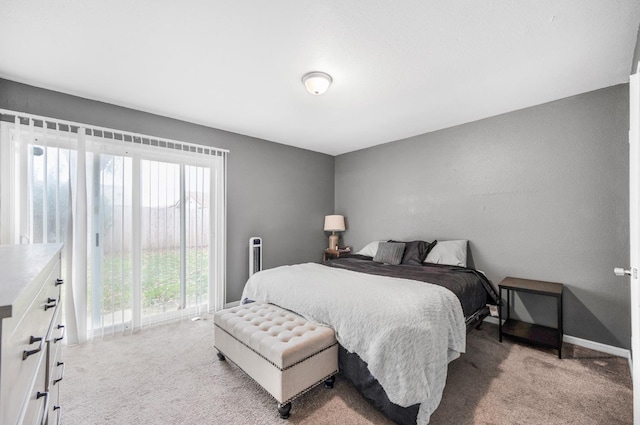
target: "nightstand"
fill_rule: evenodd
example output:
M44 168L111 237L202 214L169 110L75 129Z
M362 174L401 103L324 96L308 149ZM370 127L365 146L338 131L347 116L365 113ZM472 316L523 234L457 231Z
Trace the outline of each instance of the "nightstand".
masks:
M329 248L326 248L323 254L323 259L322 261L324 262L330 259L334 259L342 257L345 257L351 254L351 250L350 249L348 250L344 248L339 248L338 250Z
M502 301L502 292L506 289L506 311L507 317L503 325L502 320L502 308L499 308L499 339L501 343L503 335L511 336L515 338L553 348L558 350L558 357L561 358L563 333L562 314L562 306L563 284L558 283L516 278L510 277L506 277L499 285L500 298ZM549 327L526 322L510 318L510 299L513 292L526 292L556 298L557 306L557 328Z

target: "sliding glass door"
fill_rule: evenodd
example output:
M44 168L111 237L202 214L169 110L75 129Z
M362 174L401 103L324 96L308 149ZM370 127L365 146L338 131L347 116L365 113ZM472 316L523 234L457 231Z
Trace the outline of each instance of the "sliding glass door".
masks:
M182 262L181 257L181 184L181 165L157 161L141 160L141 204L142 282L142 317L146 318L178 310L183 307L181 292L183 284L181 277Z
M184 290L183 307L199 309L208 302L209 294L207 288L207 277L209 273L209 252L208 237L210 230L211 213L210 208L210 168L195 166L184 166L185 199L184 206L185 228L184 232L185 236L184 250L185 256L185 271L183 291Z
M133 283L131 242L133 233L132 218L132 178L133 158L116 155L87 153L87 180L92 183L87 185L91 228L89 240L90 251L89 274L90 289L87 295L89 300L90 318L88 328L100 331L129 328L133 315L132 287Z
M209 168L149 160L141 160L141 205L142 221L141 232L142 254L142 321L158 316L175 314L183 310L199 313L208 304L208 262L210 207L210 173Z
M220 254L224 248L224 157L213 151L182 146L178 153L168 142L165 150L144 145L143 141L133 146L124 144L125 140L105 140L104 134L85 136L84 129L78 128L75 135L70 125L66 132L30 126L28 131L16 131L16 127L3 122L0 135L3 143L1 166L6 165L11 171L2 173L2 207L0 211L3 243L64 243L75 247L68 249L68 255L78 257L78 245L86 246L86 265L79 268L86 278L72 277L76 284L74 309L78 310L79 332L84 333L81 323L86 323L87 337L129 330L147 324L184 317L190 317L221 306L224 301L224 256ZM14 204L8 213L6 200ZM23 184L11 185L7 179Z

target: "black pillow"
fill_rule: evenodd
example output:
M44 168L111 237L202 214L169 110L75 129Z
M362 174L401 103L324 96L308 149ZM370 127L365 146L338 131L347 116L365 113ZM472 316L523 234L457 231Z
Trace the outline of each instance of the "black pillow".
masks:
M422 265L428 254L433 248L436 245L437 241L430 242L422 241L416 240L418 241L405 242L405 249L401 264L412 265ZM388 241L391 242L398 242L396 241Z
M403 253L405 249L405 243L380 242L376 254L373 259L374 262L384 263L394 265L398 265L403 257Z

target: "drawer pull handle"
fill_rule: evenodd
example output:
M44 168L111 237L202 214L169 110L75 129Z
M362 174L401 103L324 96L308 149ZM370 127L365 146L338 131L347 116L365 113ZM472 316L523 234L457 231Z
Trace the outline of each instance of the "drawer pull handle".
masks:
M55 280L55 286L58 286L64 284L64 280L59 278Z
M56 425L60 425L61 411L61 406L54 405L53 410L54 411L59 410L57 417Z
M56 365L56 367L58 367L62 366L62 372L60 376L60 378L56 379L53 381L53 385L55 385L59 382L63 380L65 372L65 366L64 362L57 362Z
M23 361L27 359L28 357L41 351L43 347L44 341L45 340L41 337L37 337L31 336L30 338L29 345L39 341L40 343L37 349L31 350L24 350L23 353Z
M38 390L37 394L36 399L41 399L39 398L45 397L45 407L44 405L43 415L41 423L43 425L45 425L47 421L48 416L47 413L49 409L49 392L39 392Z
M60 324L58 324L57 327L57 329L62 329L62 331L59 338L54 338L54 343L56 343L59 341L63 340L65 336L65 331L66 329L64 325Z
M56 307L57 303L57 299L47 298L47 304L45 304L44 309L46 312L49 308L53 308Z

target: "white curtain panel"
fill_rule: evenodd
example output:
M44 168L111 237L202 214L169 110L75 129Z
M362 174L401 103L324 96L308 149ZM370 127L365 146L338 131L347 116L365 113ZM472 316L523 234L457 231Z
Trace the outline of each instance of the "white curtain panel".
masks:
M223 308L225 300L226 226L226 167L227 151L201 146L8 111L0 110L0 243L63 243L63 276L66 284L64 304L68 344L81 343L96 336L130 331L153 323L189 317Z
M68 234L66 240L73 240L72 266L72 273L73 279L72 286L74 310L64 317L68 320L76 319L77 335L77 342L81 343L87 340L87 238L88 231L87 226L87 194L86 171L86 136L84 128L79 128L77 133L76 144L75 179L71 179L72 208L71 212L72 228L72 234Z

